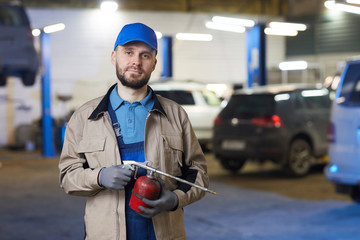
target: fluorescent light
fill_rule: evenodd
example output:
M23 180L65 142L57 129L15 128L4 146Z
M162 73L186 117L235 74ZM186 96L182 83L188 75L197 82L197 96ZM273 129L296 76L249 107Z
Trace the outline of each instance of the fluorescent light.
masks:
M360 4L360 0L346 0L347 3L354 4Z
M161 39L162 37L162 33L157 31L155 31L155 32L157 39Z
M211 41L213 37L212 36L211 34L203 34L185 33L177 33L176 36L177 39L180 40L200 41Z
M329 9L335 9L335 3L336 5L335 1L329 0L330 1L325 1L324 4L325 7Z
M65 24L61 23L57 23L59 24L50 25L43 28L43 31L46 33L51 33L63 30L65 29Z
M342 11L351 13L360 14L360 7L350 5L346 4L337 3L334 1L327 1L323 4L329 9L333 9Z
M321 89L317 90L305 90L301 92L301 95L304 97L310 97L323 96L328 94L328 90L326 89Z
M290 95L286 93L282 94L279 94L275 95L274 99L278 102L278 101L282 101L290 99Z
M270 22L269 25L272 29L273 28L290 29L300 31L305 31L307 28L305 24L295 23L279 22Z
M232 25L219 23L211 22L210 21L205 24L207 28L212 29L226 31L242 33L246 31L245 27L237 25Z
M100 9L107 12L113 12L117 10L118 8L118 4L116 2L112 1L103 1L100 6Z
M302 70L307 69L308 65L306 61L290 61L288 62L282 62L279 64L279 68L282 70Z
M243 26L246 27L252 27L256 24L255 23L253 20L245 19L233 18L217 16L214 16L212 19L213 22L222 24L237 25Z
M35 37L39 36L41 34L41 30L39 29L33 29L32 31L32 35Z
M264 32L266 32L264 33L268 35L272 35L289 36L296 36L298 34L297 30L291 29L285 29L265 28Z

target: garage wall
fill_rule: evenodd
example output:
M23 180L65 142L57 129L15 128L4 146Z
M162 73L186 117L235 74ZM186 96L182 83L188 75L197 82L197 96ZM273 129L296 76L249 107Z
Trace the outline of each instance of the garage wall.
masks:
M244 83L247 77L246 66L246 48L245 33L234 33L212 30L205 28L205 22L210 20L215 14L198 14L154 12L128 12L104 13L99 10L65 9L27 9L33 28L40 28L47 25L61 22L66 24L66 30L51 34L51 57L52 105L52 115L56 118L62 117L67 110L77 108L87 100L103 94L109 86L116 82L114 69L110 61L110 55L117 35L123 25L132 22L143 22L165 35L173 36L173 71L174 79L182 80L189 79L212 83ZM35 85L29 88L24 88L21 84L19 79L12 78L6 88L0 88L0 95L8 100L0 100L0 110L7 113L0 116L0 145L6 145L9 141L12 130L3 131L34 120L40 118L41 113L40 90L40 75ZM283 37L273 36L267 36L267 67L273 67L285 59L285 41ZM175 34L179 32L200 33L209 33L213 35L213 41L207 42L180 41L175 39ZM159 79L162 71L162 48L161 39L159 41L158 65L152 76L151 81ZM13 107L9 107L9 100L15 97L26 102L27 110L17 109L20 103L13 102ZM57 95L69 95L73 98L66 104L56 99ZM266 17L227 15L231 17L250 18L255 20L266 21Z

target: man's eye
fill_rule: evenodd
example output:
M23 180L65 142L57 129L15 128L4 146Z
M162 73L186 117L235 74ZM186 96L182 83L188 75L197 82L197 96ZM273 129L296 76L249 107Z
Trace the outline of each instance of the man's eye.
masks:
M143 57L146 58L150 58L150 55L148 54L143 54Z

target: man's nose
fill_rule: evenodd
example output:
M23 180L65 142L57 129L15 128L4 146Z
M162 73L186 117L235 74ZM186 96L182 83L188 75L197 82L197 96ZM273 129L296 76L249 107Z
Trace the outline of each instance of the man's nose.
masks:
M134 55L132 58L132 64L137 66L140 65L141 61L140 55Z

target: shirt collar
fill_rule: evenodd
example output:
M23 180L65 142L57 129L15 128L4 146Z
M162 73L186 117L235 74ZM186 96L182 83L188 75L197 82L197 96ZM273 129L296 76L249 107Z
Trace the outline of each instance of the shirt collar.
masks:
M90 120L95 120L99 119L99 117L103 116L104 112L106 112L108 108L108 103L110 99L110 95L113 90L117 85L116 83L112 85L105 95L101 100L94 110L90 115L88 118ZM166 114L156 95L148 85L148 89L149 89L151 89L151 91L149 90L149 94L150 92L152 96L152 98L154 101L154 105L152 109L152 110L157 111L161 113L166 117Z
M110 101L111 105L115 112L125 101L118 95L117 88L117 84L114 89L111 91L110 96ZM152 110L152 109L154 105L154 100L152 92L153 91L149 86L148 89L146 97L139 101L138 102L145 107L148 111Z

